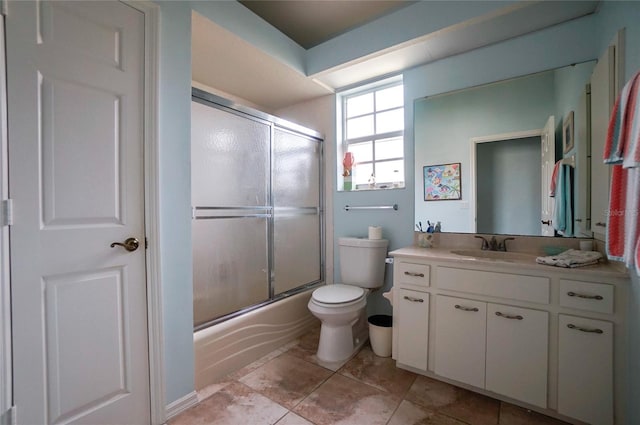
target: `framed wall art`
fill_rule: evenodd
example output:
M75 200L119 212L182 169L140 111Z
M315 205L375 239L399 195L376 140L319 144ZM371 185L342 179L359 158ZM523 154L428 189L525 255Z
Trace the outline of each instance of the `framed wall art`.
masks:
M423 166L424 196L424 201L453 200L458 200L462 199L461 192L461 163L452 163L448 164Z
M566 118L563 121L563 153L568 153L574 146L574 112L570 111Z

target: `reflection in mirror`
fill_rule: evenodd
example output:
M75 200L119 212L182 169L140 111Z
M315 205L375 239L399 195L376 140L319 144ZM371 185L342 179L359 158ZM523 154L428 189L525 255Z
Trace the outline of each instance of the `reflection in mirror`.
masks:
M585 89L596 61L592 61L545 72L416 100L414 107L415 151L415 222L441 222L443 231L528 235L560 235L552 226L545 226L542 222L553 219L553 200L548 197L554 163L564 158L571 158L571 194L567 199L573 210L572 229L564 232L564 236L591 236L588 226L587 111L587 96ZM425 200L423 167L461 162L462 200ZM563 123L573 111L574 131L573 146L563 152Z

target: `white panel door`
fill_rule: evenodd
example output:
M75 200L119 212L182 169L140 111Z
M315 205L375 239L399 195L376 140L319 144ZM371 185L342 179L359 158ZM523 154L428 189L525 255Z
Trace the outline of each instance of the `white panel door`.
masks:
M548 340L548 312L489 303L487 310L486 388L488 390L543 408L547 407Z
M421 292L400 289L397 309L398 319L398 352L396 356L398 362L425 371L427 370L428 349L429 309L429 294Z
M141 424L150 422L149 379L144 238L143 145L144 14L120 2L12 2L7 20L7 51L10 193L15 205L15 223L11 228L11 246L14 371L14 397L20 424L71 423L120 423ZM141 247L131 253L120 246L110 247L112 242L122 242L129 237L139 238Z
M483 302L438 295L436 299L435 373L445 377L481 388L485 387L486 318L487 304Z
M551 182L555 160L555 120L554 116L550 116L547 121L543 129L541 136L541 204L541 236L554 236L554 230L552 226L552 220L554 208L554 199L549 196Z

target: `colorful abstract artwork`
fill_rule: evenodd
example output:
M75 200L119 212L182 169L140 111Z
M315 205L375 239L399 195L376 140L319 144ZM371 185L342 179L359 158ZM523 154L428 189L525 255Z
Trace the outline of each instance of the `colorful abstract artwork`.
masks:
M424 201L450 200L458 200L462 199L461 194L461 163L453 163L451 164L435 165L423 167L424 186Z

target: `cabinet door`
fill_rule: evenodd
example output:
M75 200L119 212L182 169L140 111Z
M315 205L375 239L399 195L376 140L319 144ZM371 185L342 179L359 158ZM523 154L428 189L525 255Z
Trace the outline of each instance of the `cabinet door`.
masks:
M436 300L435 353L435 374L478 387L484 388L485 382L486 303L459 298L437 295Z
M546 409L547 403L548 312L494 304L488 304L487 312L486 389Z
M399 306L397 306L398 324L398 346L397 361L402 364L426 371L427 369L429 301L429 294L420 292L401 289L399 292Z
M608 322L565 315L559 315L558 413L586 422L601 425L613 424L613 324Z

